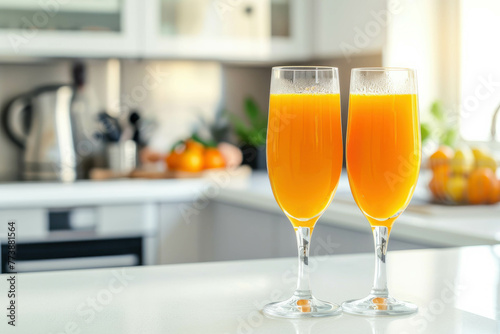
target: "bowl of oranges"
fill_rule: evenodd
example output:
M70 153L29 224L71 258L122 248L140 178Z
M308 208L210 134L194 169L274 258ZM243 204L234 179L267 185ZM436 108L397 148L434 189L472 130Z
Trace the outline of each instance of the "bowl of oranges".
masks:
M177 142L165 156L166 175L171 178L184 178L201 177L219 172L224 172L231 171L231 175L247 176L251 173L249 166L241 166L242 160L242 153L239 148L231 144L223 142L217 143L210 141L205 141L194 135L188 139Z
M467 146L462 146L454 150L447 146L440 146L429 158L428 163L429 167L432 171L432 177L428 185L433 197L436 202L445 204L466 205L494 204L500 202L500 181L497 175L497 162L488 150L477 148L470 148Z
M197 140L192 138L176 143L170 152L166 155L165 162L169 171L178 171L195 173L196 172L200 172L206 169L220 169L226 167L226 162L223 155L216 146L208 146Z

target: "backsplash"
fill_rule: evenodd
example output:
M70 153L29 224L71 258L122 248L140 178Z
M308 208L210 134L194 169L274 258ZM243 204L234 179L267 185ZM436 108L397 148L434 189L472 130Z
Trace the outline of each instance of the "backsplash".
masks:
M188 136L201 117L210 122L217 109L221 108L223 73L221 64L211 62L149 61L120 61L118 76L111 68L116 64L111 64L106 60L85 60L87 69L86 82L91 95L95 100L93 104L97 109L113 112L117 110L127 111L136 109L142 112L144 118L157 121L150 143L158 150L165 151L178 139ZM73 61L62 61L41 62L26 64L0 64L0 103L2 107L14 96L27 92L39 86L55 83L72 83L71 70ZM12 181L21 179L19 169L22 159L22 151L12 144L3 131L0 131L0 151L4 160L0 167L0 181Z
M121 110L139 109L145 118L155 119L157 126L153 131L149 145L161 152L167 151L176 140L187 138L202 120L212 122L216 111L222 107L221 102L223 98L223 75L222 66L215 62L161 61L122 61L121 92Z

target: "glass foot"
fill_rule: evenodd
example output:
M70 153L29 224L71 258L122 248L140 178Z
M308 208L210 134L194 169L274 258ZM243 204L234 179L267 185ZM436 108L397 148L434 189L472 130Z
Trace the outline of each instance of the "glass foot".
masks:
M276 302L268 304L263 308L263 313L272 317L293 318L299 318L320 317L333 316L341 314L342 310L339 305L319 300L311 296L308 298L303 298L295 295L287 300L280 302Z
M411 303L397 300L391 297L381 297L373 295L369 295L368 297L362 299L347 301L342 304L342 308L346 313L369 316L379 316L386 315L390 316L411 314L418 311L418 307Z

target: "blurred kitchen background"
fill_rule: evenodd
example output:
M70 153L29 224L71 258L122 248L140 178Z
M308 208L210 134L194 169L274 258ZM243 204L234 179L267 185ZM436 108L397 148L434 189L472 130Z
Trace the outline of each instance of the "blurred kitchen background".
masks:
M339 67L344 131L347 123L350 68L372 66L415 67L418 72L424 163L421 182L412 203L394 231L391 249L403 249L499 243L500 225L496 193L500 184L489 172L478 175L494 185L481 187L476 206L467 206L468 178L476 169L487 168L496 173L500 136L495 110L500 103L500 46L494 39L500 28L500 4L493 0L159 0L0 0L0 104L2 111L0 138L0 221L17 220L20 271L28 271L295 256L293 231L272 198L265 170L265 134L271 67L281 65L322 65ZM315 231L317 255L372 251L370 229L351 198L347 181L344 175L335 200ZM209 172L194 156L184 165L169 154L201 146L213 146ZM458 164L464 176L451 185L433 175L443 159ZM5 238L2 242L2 272L6 271ZM239 167L241 161L254 169Z

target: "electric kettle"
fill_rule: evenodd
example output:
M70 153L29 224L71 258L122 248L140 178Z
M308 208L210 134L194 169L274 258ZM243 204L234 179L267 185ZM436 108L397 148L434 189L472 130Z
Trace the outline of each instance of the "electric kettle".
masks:
M17 97L9 101L2 110L2 126L5 132L12 142L24 149L24 156L23 179L28 180L56 180L70 183L76 179L76 160L71 117L71 107L75 90L74 86L64 84L41 87L31 92Z

